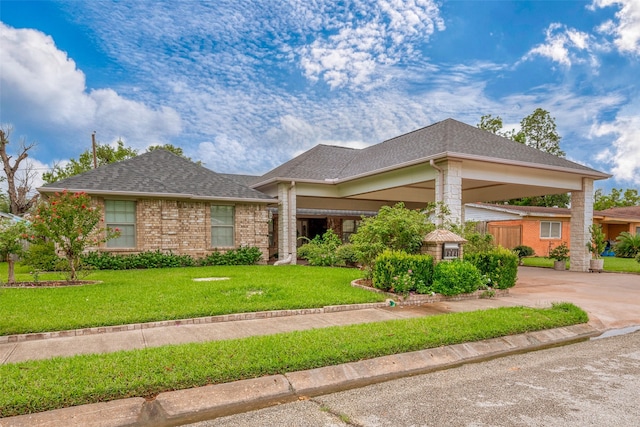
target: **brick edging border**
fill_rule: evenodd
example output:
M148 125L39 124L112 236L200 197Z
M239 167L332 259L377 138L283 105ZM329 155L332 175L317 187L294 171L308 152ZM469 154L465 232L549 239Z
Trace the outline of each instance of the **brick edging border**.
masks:
M121 325L85 328L69 330L0 336L0 344L40 340L46 339L92 335L181 325L217 323L244 320L250 320L316 314L331 313L356 310L387 307L393 303L398 306L407 306L444 301L454 301L483 298L485 291L479 291L469 294L462 294L454 296L430 295L411 295L406 298L370 287L358 284L355 280L351 282L351 286L386 295L388 299L384 302L374 303L350 304L325 306L320 308L264 311L211 316L195 318L149 322ZM494 290L494 296L508 296L508 290Z

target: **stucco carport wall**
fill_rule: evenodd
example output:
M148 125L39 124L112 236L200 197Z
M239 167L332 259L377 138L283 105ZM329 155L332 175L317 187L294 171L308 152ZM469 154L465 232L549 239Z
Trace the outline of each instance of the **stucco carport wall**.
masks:
M148 251L158 251L189 255L197 259L203 257L216 250L224 251L245 246L254 246L259 248L263 254L262 264L268 260L268 213L266 205L235 203L235 244L233 248L213 248L211 242L211 205L228 204L223 202L193 201L162 199L140 198L128 200L136 200L136 248L107 248L105 244L101 244L100 250L120 254L138 253ZM95 203L104 211L104 198L95 198Z

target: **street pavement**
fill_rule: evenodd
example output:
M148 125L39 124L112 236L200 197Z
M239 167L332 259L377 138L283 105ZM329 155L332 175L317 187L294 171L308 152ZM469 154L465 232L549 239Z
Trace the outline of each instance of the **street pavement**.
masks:
M427 374L404 378L341 392L324 395L263 409L193 424L190 427L265 427L286 426L309 427L352 427L481 426L581 427L596 426L637 427L640 423L640 332L600 339L523 354L514 355Z

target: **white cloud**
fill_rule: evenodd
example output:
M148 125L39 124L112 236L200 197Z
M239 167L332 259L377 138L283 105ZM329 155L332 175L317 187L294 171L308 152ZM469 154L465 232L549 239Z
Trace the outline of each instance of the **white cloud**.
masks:
M612 6L619 6L620 9L615 14L616 20L608 20L597 28L600 32L614 37L614 43L620 52L640 55L640 1L636 0L593 0L593 2L589 7L590 9L601 8Z
M167 137L177 134L181 130L180 118L174 109L163 107L153 109L142 103L124 98L111 89L87 90L84 73L77 68L75 62L64 52L57 48L52 38L36 30L12 28L0 22L0 36L2 71L0 75L1 99L2 105L12 105L12 119L26 126L42 129L52 129L68 137L70 141L78 141L77 134L90 135L90 131L97 131L102 140L108 140L122 136L134 141L137 146L144 146L151 142L167 141Z
M306 77L314 82L322 78L331 88L346 86L360 88L369 87L378 80L385 81L383 70L387 67L415 56L413 40L425 41L436 31L444 29L444 22L440 16L436 3L431 0L419 0L410 2L380 0L374 5L364 6L353 14L345 14L344 19L337 22L329 21L324 29L329 35L319 37L311 43L298 49L299 61Z
M627 181L640 187L640 114L618 114L615 120L609 123L600 123L593 126L592 133L595 136L600 136L612 134L616 137L610 147L600 151L597 155L597 160L604 162L613 166L611 171L615 176L617 180Z
M526 54L523 59L528 60L535 56L542 56L567 67L571 67L572 63L583 61L577 53L581 51L591 52L593 42L592 37L588 34L558 23L552 23L545 31L545 43L537 45ZM592 65L597 66L597 61L594 56L590 56Z

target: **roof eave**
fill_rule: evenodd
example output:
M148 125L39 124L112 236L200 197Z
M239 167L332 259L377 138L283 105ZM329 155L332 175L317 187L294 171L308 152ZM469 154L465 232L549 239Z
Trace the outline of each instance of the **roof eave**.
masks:
M39 187L37 191L44 194L50 194L66 190L73 192L84 192L91 195L106 196L142 197L157 198L168 198L192 200L213 201L241 202L260 203L268 204L277 202L277 199L271 198L246 198L236 197L204 196L181 193L162 193L140 192L131 192L104 190L82 189L63 188Z

